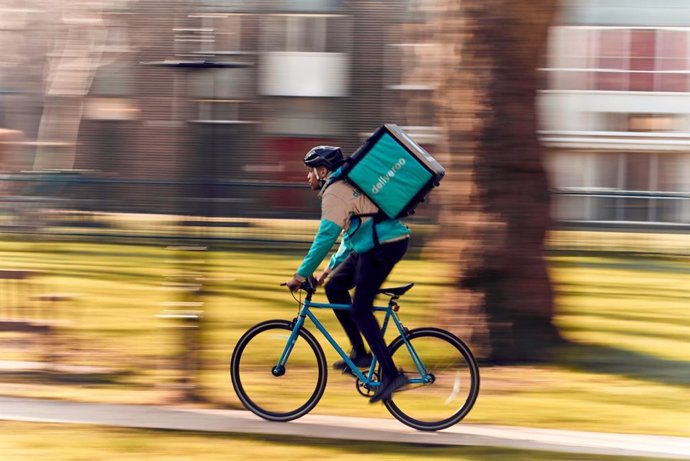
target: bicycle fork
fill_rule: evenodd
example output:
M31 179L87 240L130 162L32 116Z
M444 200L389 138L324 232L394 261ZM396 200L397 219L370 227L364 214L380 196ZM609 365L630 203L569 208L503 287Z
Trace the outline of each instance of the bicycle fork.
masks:
M277 363L272 370L272 374L277 377L282 376L285 372L285 365L293 349L298 337L300 331L305 321L306 316L301 311L299 316L293 319L291 323L292 327L290 334L287 340L286 345Z

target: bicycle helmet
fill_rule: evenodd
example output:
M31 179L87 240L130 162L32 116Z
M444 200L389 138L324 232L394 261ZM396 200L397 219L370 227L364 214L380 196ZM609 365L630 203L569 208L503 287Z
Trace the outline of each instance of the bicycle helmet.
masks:
M330 172L341 166L344 162L344 157L342 151L339 147L327 146L319 146L312 148L305 156L304 163L308 168L326 167Z

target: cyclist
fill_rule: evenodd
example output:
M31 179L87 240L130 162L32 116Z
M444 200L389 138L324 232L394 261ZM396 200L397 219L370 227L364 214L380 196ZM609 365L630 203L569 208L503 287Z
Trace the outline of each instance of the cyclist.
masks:
M398 220L383 218L376 205L347 181L342 180L342 166L344 159L340 147L318 146L310 150L303 160L308 169L307 179L312 190L317 191L321 200L321 222L310 249L295 274L286 284L293 292L317 269L339 236L343 233L340 246L319 278L320 284L329 276L325 289L330 303L352 304L351 311L334 310L353 347L350 356L357 366L368 366L372 357L366 353L360 334L364 336L371 350L381 365L381 385L370 399L372 403L387 399L397 390L406 384L407 378L397 369L383 338L380 327L373 313L373 303L377 292L393 268L407 251L410 230ZM334 364L335 368L346 370L347 366L343 360ZM348 292L355 287L353 299Z

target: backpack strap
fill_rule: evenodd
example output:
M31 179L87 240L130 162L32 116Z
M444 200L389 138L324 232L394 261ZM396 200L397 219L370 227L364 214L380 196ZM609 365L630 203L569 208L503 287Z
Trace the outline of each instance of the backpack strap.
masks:
M351 214L351 217L355 217L360 218L360 226L361 224L361 218L369 217L373 218L373 226L372 226L374 246L377 248L381 246L376 226L379 223L385 220L391 219L384 212L379 209L378 211L373 213ZM346 174L348 168L352 163L349 158L345 160L344 165L339 170L337 174L329 178L323 187L322 192L324 191L334 183L338 181L345 181L357 190L357 186L349 181Z
M373 221L372 229L375 248L377 248L381 246L377 230L377 224L383 221L390 219L386 214L380 210L374 213L370 213L354 214L351 216L360 218L367 217L372 217Z

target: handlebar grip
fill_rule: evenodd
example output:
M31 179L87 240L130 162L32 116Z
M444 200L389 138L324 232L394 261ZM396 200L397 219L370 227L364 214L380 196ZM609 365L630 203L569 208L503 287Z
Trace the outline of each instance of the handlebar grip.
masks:
M308 277L304 282L303 281L299 288L308 292L315 292L316 290L316 279L312 277ZM280 286L287 286L287 283L281 283Z

